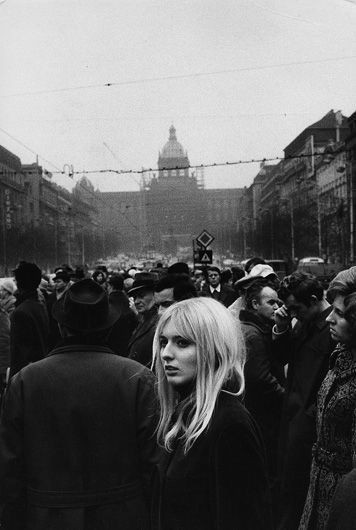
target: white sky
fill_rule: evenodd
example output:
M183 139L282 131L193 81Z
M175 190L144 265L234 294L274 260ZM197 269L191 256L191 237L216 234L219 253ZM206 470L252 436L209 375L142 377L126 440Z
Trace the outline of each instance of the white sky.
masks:
M352 0L61 0L0 0L0 128L0 144L19 156L23 163L35 162L35 153L40 154L40 163L49 170L62 169L64 164L73 164L75 170L156 168L159 151L167 140L171 122L176 126L178 139L187 151L192 165L255 158L282 156L284 148L305 128L333 108L348 116L356 110L356 3ZM250 184L258 170L258 163L205 171L206 187L241 187ZM135 179L131 176L89 175L94 185L104 191L138 189ZM260 69L264 66L308 61L325 62ZM68 186L74 182L67 177L54 177L55 182ZM186 75L180 79L146 81L147 79ZM55 91L63 88L100 85L96 88ZM104 87L104 83L123 83L116 86ZM9 134L34 152L10 138ZM325 61L350 56L354 58Z

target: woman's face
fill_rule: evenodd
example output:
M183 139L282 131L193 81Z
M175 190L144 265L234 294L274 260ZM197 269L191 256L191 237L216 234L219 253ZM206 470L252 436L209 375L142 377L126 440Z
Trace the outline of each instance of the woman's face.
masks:
M190 384L196 378L197 368L197 349L195 344L182 337L178 332L171 319L164 327L159 337L160 343L160 355L167 380L174 388L178 390L182 387Z
M344 317L345 306L344 305L344 296L338 295L335 299L333 303L333 308L326 320L330 325L330 331L332 339L338 342L346 344L350 343L352 336L352 331L350 325Z

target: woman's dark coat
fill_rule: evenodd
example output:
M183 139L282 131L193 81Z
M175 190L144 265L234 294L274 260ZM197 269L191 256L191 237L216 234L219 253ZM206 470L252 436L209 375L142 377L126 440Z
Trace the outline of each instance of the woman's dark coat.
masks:
M339 483L334 494L329 515L328 523L326 529L329 530L355 530L356 516L356 469L354 469L342 478Z
M210 426L197 440L185 456L181 443L177 445L172 453L166 453L162 460L156 477L153 508L152 512L153 530L267 530L271 529L269 495L266 474L264 450L258 428L252 418L237 397L221 392Z
M329 517L331 505L336 488L341 478L352 470L355 452L356 432L355 416L356 404L356 362L350 349L344 345L338 345L330 360L330 368L323 382L318 395L317 410L317 441L313 447L313 456L308 494L299 528L301 530L325 530Z
M21 370L10 382L0 429L0 504L6 504L4 529L39 530L147 530L149 524L147 488L152 470L156 462L154 375L138 363L117 356L106 347L67 344L52 351L48 357Z

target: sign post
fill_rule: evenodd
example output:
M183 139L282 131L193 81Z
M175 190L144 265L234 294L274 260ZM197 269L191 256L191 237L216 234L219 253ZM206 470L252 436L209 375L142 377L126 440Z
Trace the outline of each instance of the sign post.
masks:
M195 240L193 240L193 258L194 266L199 265L204 266L212 264L213 256L213 251L207 248L212 242L215 238L206 230L203 230ZM194 247L196 242L199 248Z

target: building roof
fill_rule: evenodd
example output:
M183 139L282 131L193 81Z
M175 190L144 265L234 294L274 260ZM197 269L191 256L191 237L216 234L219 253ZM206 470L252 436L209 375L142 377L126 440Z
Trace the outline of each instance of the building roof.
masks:
M0 146L0 163L3 164L16 171L21 171L21 162L20 158L2 146Z
M348 121L347 117L343 116L340 111L334 112L333 108L322 118L318 121L308 127L308 128L319 129L334 129L338 124L340 128L348 128Z
M305 129L291 142L284 148L285 157L293 155L301 149L303 148L308 137L314 134L314 144L320 142L324 144L331 138L333 138L337 127L340 131L341 135L341 140L345 138L349 129L348 118L342 115L341 111L336 112L332 109L319 120Z

